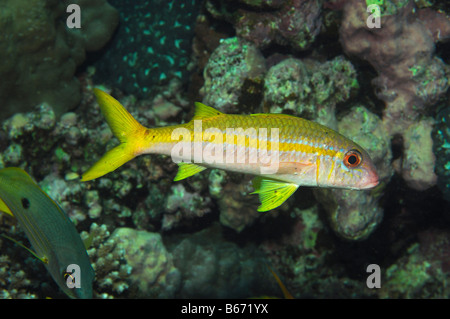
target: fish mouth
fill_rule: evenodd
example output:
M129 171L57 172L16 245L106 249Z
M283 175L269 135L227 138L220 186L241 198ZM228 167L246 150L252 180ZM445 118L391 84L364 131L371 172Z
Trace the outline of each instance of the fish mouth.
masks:
M364 189L368 189L376 187L379 183L379 178L377 174L372 174L368 176L368 180L367 181L364 185Z

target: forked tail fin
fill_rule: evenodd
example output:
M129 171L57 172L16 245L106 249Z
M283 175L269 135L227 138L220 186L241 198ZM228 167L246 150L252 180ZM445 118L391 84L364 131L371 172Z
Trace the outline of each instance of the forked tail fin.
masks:
M96 96L102 112L112 132L119 139L120 144L109 151L87 171L82 176L81 181L87 181L95 179L115 170L141 153L142 149L145 144L145 135L147 129L135 120L131 114L114 98L101 90L94 88L94 93Z

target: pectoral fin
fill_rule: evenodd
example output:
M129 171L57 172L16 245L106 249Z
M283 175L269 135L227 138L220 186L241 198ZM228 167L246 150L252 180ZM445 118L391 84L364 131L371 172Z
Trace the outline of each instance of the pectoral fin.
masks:
M206 167L200 166L192 163L188 163L183 162L179 163L178 162L179 168L179 169L176 176L175 175L174 181L179 181L194 175L206 169Z
M261 204L258 208L258 212L263 212L271 210L276 208L286 201L297 189L298 185L277 180L270 179L259 177L253 178L253 184L255 191L251 194L259 194Z
M12 212L11 211L7 205L6 205L2 199L0 199L0 212L3 212L12 216L13 216Z

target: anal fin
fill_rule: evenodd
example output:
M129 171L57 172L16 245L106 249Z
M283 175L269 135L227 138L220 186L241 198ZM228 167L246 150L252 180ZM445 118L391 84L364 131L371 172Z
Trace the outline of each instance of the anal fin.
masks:
M268 211L274 209L278 207L286 201L297 189L299 185L298 185L277 180L260 177L253 178L253 184L255 191L251 194L259 194L259 198L262 204L258 208L258 212L263 212Z
M177 174L174 179L174 181L179 181L194 175L206 169L206 167L191 163L180 162L179 164L178 162L179 168Z
M12 216L13 216L12 212L11 211L4 201L0 198L0 212L3 212Z

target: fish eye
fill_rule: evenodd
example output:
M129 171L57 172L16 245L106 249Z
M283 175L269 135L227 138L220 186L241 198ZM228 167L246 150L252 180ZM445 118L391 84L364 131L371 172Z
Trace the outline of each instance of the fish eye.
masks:
M360 152L355 149L352 149L345 154L344 161L344 165L348 168L355 168L359 166L362 160L362 156Z

